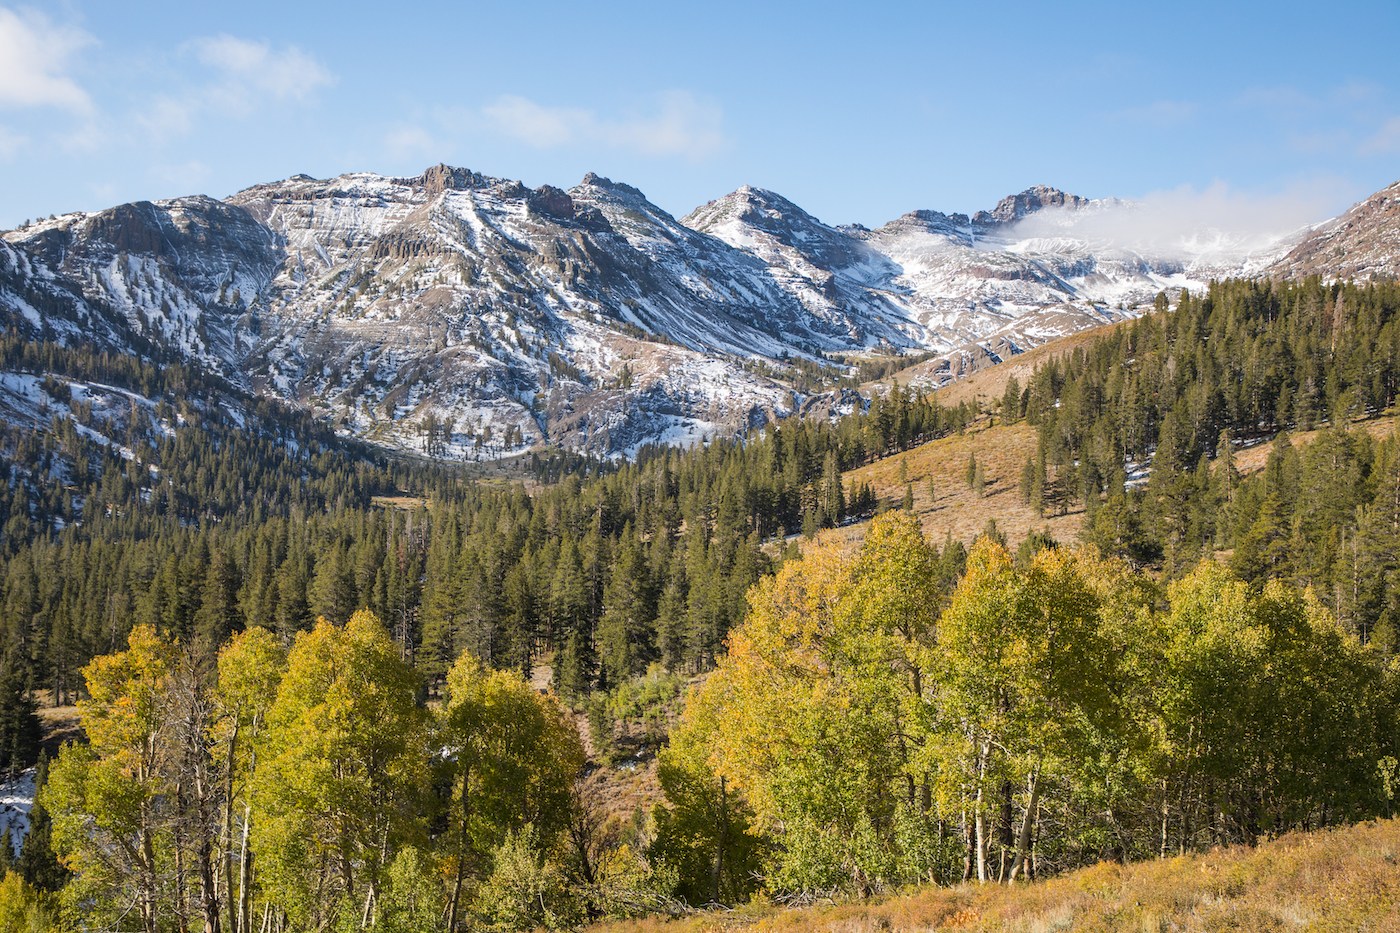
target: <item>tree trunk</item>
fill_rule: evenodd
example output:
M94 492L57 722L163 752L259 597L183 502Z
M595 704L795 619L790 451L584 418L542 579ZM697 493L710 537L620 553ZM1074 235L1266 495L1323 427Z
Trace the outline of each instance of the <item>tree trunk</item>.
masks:
M240 916L241 887L236 900L234 890L234 842L233 838L234 776L237 742L239 728L236 719L226 747L225 772L223 835L224 852L223 857L224 895L226 900L227 920L229 933L244 933Z
M973 869L974 845L971 825L968 819L966 809L964 809L961 816L961 832L964 848L964 857L961 881L965 883L972 879Z
M977 768L977 791L975 800L974 815L976 842L976 875L979 883L987 882L988 830L985 812L983 780L985 775L987 760L990 750L988 743L984 742L979 745Z
M1161 822L1159 852L1159 858L1166 859L1169 842L1169 826L1170 810L1168 796L1168 785L1164 779L1163 784L1162 801L1160 817Z
M1028 798L1016 843L1016 854L1007 880L1014 883L1025 866L1029 848L1033 825L1038 807L1040 767L1038 763L1028 776Z
M157 910L154 842L150 826L151 817L148 803L142 803L141 851L142 855L140 890L140 911L144 933L157 933Z
M982 810L982 793L979 788L977 799L975 817L976 851L975 856L976 877L979 883L985 883L987 879L987 837L985 816Z
M251 878L251 854L249 848L249 835L251 816L251 803L245 803L241 833L239 857L239 875L237 933L248 933L250 920L251 896L250 892Z
M449 903L447 933L456 933L460 898L464 881L465 865L468 835L469 797L469 781L470 767L464 765L461 784L461 809L458 838L457 862L452 892Z
M727 785L725 776L720 776L720 811L719 830L713 875L714 903L720 903L721 895L725 849L727 845L729 828L728 823L727 796Z

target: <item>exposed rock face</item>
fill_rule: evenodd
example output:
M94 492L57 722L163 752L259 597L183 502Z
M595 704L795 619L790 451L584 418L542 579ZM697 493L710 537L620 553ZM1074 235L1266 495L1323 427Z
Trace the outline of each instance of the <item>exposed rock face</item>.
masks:
M1037 211L1048 208L1064 208L1077 209L1090 205L1088 200L1050 187L1038 185L1002 199L992 211L979 211L972 218L973 223L984 226L1014 223Z
M1330 280L1370 281L1396 278L1400 273L1400 182L1396 182L1359 203L1337 218L1314 229L1286 256L1267 270L1273 276L1291 278L1317 275Z
M404 180L409 186L420 187L429 195L438 194L446 190L467 189L484 186L490 180L467 169L439 164L429 168L415 179ZM312 180L304 176L297 176L298 179Z
M457 458L491 458L550 443L616 455L653 442L692 443L802 411L846 411L860 403L846 396L797 394L793 359L813 363L875 352L934 352L945 359L924 367L932 384L1068 332L1119 318L1164 288L1200 285L1179 262L1097 250L1080 241L1018 239L1016 222L1039 210L1087 210L1098 204L1049 188L1031 188L974 217L917 210L877 229L829 226L776 193L746 186L677 220L632 187L591 173L567 192L438 165L411 179L354 173L323 181L302 175L246 189L223 202L198 196L59 217L0 238L0 309L26 334L208 365L247 390L267 392L316 409L345 433L395 448L435 453Z
M235 376L238 369L229 367L246 343L242 319L269 285L284 257L276 236L241 207L205 197L190 197L157 203L137 202L93 214L69 215L30 229L17 244L66 283L68 289L107 318L119 318L137 334Z
M574 203L567 193L555 187L548 185L543 185L532 192L529 201L531 208L542 215L563 220L574 220L576 211Z

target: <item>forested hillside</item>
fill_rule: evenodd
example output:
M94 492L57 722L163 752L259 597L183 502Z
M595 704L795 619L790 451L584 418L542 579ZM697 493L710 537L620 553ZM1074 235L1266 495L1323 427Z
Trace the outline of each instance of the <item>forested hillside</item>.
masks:
M1312 589L1348 627L1386 652L1394 652L1400 557L1400 446L1393 436L1378 442L1352 424L1390 409L1400 388L1400 287L1324 285L1314 278L1304 283L1232 282L1218 284L1203 296L1183 295L1176 307L1121 326L1092 345L1040 367L1027 385L1009 382L1002 405L1007 418L1024 418L1038 428L1038 452L1024 464L1022 489L1027 501L1047 514L1081 505L1086 513L1086 537L1106 550L1177 576L1201 558L1224 550L1234 571L1253 583L1275 578ZM1233 462L1242 447L1271 442L1273 446L1265 471L1242 480ZM1317 439L1300 450L1287 442L1287 433L1323 428Z
M35 758L34 704L76 702L89 741L53 761L17 881L4 891L27 910L108 917L113 928L234 930L530 928L767 897L869 894L912 884L1044 877L1104 859L1131 861L1391 814L1397 750L1395 654L1400 581L1400 440L1352 427L1391 408L1400 389L1400 288L1311 282L1225 282L1042 362L985 411L896 388L843 420L790 421L749 437L688 450L647 449L632 463L537 454L514 481L484 481L431 461L384 461L277 405L209 406L198 374L9 338L5 370L34 400L3 437L11 484L0 546L0 769L17 770ZM593 768L659 747L661 801L618 815ZM931 544L907 512L980 510L1013 487L1020 501L1012 547L985 521L962 517ZM1082 549L1066 519L1050 541L1031 518L1082 512ZM991 447L1011 430L1023 439L1021 464ZM1264 469L1242 474L1235 459L1271 444ZM815 536L843 524L844 543ZM1288 432L1318 432L1299 447Z
M4 566L0 621L5 669L55 703L67 703L81 690L77 671L90 659L120 647L132 626L145 623L212 653L228 633L263 624L287 639L319 618L344 619L357 607L369 607L385 620L405 656L437 684L454 658L467 649L488 663L529 672L541 656L556 657L556 686L570 698L625 680L658 659L674 670L708 667L743 608L744 593L780 551L764 543L876 509L870 490L842 487L843 469L958 429L973 415L969 408L947 409L900 391L841 423L793 422L742 443L718 443L691 451L645 450L637 463L607 465L565 455L532 459L533 483L474 483L452 468L425 462L385 462L339 442L308 419L249 400L246 414L200 404L202 385L196 373L13 340L5 345L9 370L31 377L55 412L40 428L12 423L4 443L12 480L0 545ZM72 400L75 385L91 398L94 385L125 393L115 414ZM398 491L411 492L408 507L391 508Z

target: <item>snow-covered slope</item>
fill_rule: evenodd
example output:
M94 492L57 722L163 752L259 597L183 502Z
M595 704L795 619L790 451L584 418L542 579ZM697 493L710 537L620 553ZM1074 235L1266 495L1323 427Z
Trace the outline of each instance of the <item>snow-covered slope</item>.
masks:
M1194 287L1231 270L1087 236L1079 220L1118 206L1040 186L971 216L917 210L875 230L827 225L776 193L745 187L677 220L630 186L591 174L569 191L522 184L440 164L411 179L356 173L322 181L301 175L247 189L225 200L191 197L52 218L0 238L0 308L24 335L194 363L218 372L244 391L267 393L315 409L345 433L395 448L454 458L495 458L545 443L618 455L652 442L691 443L827 404L794 391L802 369L866 355L933 352L945 361L925 368L934 383L1067 333L1129 315L1163 289Z
M793 203L772 192L747 186L695 210L681 221L688 226L719 239L765 263L772 280L798 303L799 317L784 321L784 331L809 334L826 349L848 351L880 346L887 348L927 345L931 336L912 319L890 291L890 283L900 268L856 236L824 224Z
M1092 201L1039 185L1003 199L995 208L970 216L926 210L913 211L873 231L858 226L835 228L825 225L777 194L746 187L696 210L683 221L766 261L775 279L819 319L855 324L860 335L893 347L917 346L969 362L1021 351L1055 337L1124 317L1162 291L1203 285L1211 275L1195 275L1186 263L1172 255L1149 256L1083 237L1076 222L1088 214L1122 208L1119 202ZM955 374L958 365L940 370Z
M25 771L12 781L0 782L0 838L7 830L12 848L11 856L18 856L24 839L28 832L35 795L35 770L32 768Z

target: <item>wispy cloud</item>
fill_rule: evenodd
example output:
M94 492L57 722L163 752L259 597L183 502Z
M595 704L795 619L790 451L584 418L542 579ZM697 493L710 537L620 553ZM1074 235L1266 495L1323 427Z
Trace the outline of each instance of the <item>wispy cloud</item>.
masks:
M16 132L5 126L0 125L0 158L8 159L26 146L29 140L25 135Z
M94 38L82 30L54 23L43 14L32 10L16 11L0 8L0 107L14 108L53 107L84 115L92 111L92 101L88 94L68 73L72 57L79 51L95 42Z
M448 148L448 144L424 127L416 125L400 125L390 129L383 137L384 148L392 158L399 160L419 157L436 158L443 158Z
M266 95L278 100L304 101L320 89L334 83L335 78L322 64L295 45L275 50L267 41L252 41L225 34L192 40L189 45L199 61L224 77L221 88L240 95Z
M183 91L154 97L137 118L142 128L161 140L190 134L198 120L210 114L239 118L248 117L269 103L305 104L311 101L318 91L336 83L335 75L316 59L296 46L274 47L270 42L250 40L228 35L195 38L183 45L180 51L204 68L204 73Z
M1164 99L1121 110L1112 115L1115 119L1126 122L1146 124L1155 127L1179 126L1188 122L1200 112L1200 106L1193 101L1171 100Z
M617 117L604 117L593 109L544 105L525 97L510 95L501 97L481 110L488 123L498 132L534 147L542 149L584 145L621 149L648 156L678 156L696 161L706 159L728 147L730 141L724 131L722 108L714 102L685 91L675 90L657 95L650 110Z
M150 175L159 182L175 190L184 191L194 191L206 183L211 176L211 171L205 163L197 159L193 159L184 162L169 164L158 164L151 167Z

